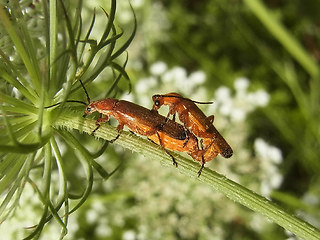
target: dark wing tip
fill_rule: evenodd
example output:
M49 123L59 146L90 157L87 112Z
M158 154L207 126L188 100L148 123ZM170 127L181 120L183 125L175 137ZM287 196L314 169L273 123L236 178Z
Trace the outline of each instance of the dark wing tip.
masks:
M233 149L232 151L231 147L229 147L221 153L223 157L228 158L230 158L233 154Z

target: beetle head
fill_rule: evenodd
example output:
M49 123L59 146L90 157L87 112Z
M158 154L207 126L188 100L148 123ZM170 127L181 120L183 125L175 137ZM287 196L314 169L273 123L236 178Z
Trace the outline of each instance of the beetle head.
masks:
M176 103L180 98L184 98L182 96L177 93L173 93L175 92L163 95L153 95L153 97L152 98L154 103L153 108L154 110L158 110L162 105L169 105Z

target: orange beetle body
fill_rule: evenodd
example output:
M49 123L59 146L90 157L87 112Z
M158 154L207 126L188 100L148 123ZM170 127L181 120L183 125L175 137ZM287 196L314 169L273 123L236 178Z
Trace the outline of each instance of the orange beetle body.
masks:
M85 115L91 114L96 111L104 115L96 121L97 128L92 133L92 134L99 128L101 123L108 121L110 116L113 116L118 122L117 131L118 129L118 136L113 141L118 138L122 129L126 126L133 132L147 137L154 142L159 145L172 157L174 165L177 165L176 161L170 153L166 151L166 149L188 153L193 158L198 161L203 162L203 150L199 149L197 138L182 125L159 114L155 110L151 110L130 102L123 100L119 100L111 98L107 98L102 100L98 100L90 103L86 108ZM199 172L200 175L203 166Z
M186 128L196 136L202 139L203 146L204 152L204 158L205 162L209 161L216 157L219 154L226 158L232 157L233 152L230 146L213 125L214 115L208 117L199 109L195 103L200 103L184 97L176 93L171 93L163 95L155 95L152 97L154 103L153 110L157 110L163 105L169 105L169 111L168 116L173 114L175 120L175 114L178 113L180 121L183 123Z
M185 128L181 125L173 121L169 121L163 116L159 114L155 111L148 109L128 101L115 99L111 98L105 98L107 99L98 100L90 103L86 108L85 115L91 114L96 111L102 114L104 116L98 119L96 123L98 127L101 123L109 121L109 116L113 116L117 120L119 124L117 128L120 132L125 125L133 132L137 133L144 136L149 136L154 134L157 132L163 132L167 135L175 139L184 140L187 138L187 134Z

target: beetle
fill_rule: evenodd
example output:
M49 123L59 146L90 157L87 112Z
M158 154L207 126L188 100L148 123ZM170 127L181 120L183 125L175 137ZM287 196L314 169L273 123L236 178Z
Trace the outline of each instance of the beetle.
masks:
M119 136L125 125L133 132L144 136L161 146L164 151L172 157L174 166L178 166L174 158L166 149L182 152L186 152L188 154L194 159L202 163L200 170L198 172L198 176L200 176L206 160L212 158L212 152L206 149L204 150L199 149L197 137L180 124L157 113L157 111L148 109L128 101L111 98L107 98L105 99L99 100L92 102L86 107L85 114L86 115L90 114L96 111L102 114L104 116L96 120L97 127L93 132L93 133L100 127L101 123L109 121L110 116L114 117L118 122L117 131L118 129L118 135L113 141L115 141Z
M163 135L182 141L182 144L186 144L189 140L189 133L182 125L170 120L154 111L128 101L111 98L105 98L107 99L98 100L90 103L86 108L85 115L87 115L97 111L104 116L96 120L97 127L93 130L92 135L97 131L103 122L107 122L111 116L117 120L118 124L117 128L118 134L115 139L111 140L113 143L119 136L125 125L133 132L143 136L150 136L155 135L158 139L157 143L170 155L173 160L173 164L177 166L177 163L171 154L167 151L163 144L161 137Z
M177 162L171 154L166 150L185 152L198 161L202 162L202 165L197 175L200 176L202 170L205 162L204 156L207 157L209 152L201 150L198 145L198 139L186 128L182 125L161 115L155 110L146 108L131 102L123 100L119 100L114 98L107 98L91 102L88 94L81 80L80 82L86 94L87 98L88 104L81 101L73 100L68 100L65 102L75 102L87 105L83 117L84 117L95 112L99 112L101 116L96 121L96 127L91 134L92 136L98 130L102 123L109 121L110 115L118 121L117 129L118 133L116 137L109 142L113 142L118 139L125 125L129 128L129 130L140 135L145 136L150 140L159 145L172 158L174 166L178 166ZM58 103L45 108L53 107L61 103Z
M213 102L202 102L194 101L190 99L184 97L177 93L172 92L172 93L162 95L158 94L152 97L154 103L152 109L157 111L163 105L169 105L169 112L167 117L173 114L173 120L175 120L175 115L178 114L180 120L188 130L196 136L200 138L205 152L204 157L205 161L209 161L219 154L226 158L233 156L233 151L229 144L226 141L214 126L213 127L214 116L212 115L208 117L200 110L196 104L208 104Z

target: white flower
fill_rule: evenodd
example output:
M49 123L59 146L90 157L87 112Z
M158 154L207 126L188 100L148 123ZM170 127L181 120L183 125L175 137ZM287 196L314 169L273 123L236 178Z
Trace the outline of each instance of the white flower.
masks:
M263 139L259 138L255 140L254 145L255 151L259 161L260 161L261 168L263 172L261 176L262 180L261 182L260 189L261 193L266 196L270 196L271 190L278 188L281 184L283 180L283 177L279 171L277 164L282 163L282 156L281 151L277 148L268 144Z
M101 237L101 238L110 236L112 234L112 230L108 225L105 218L103 218L98 224L97 228L95 230L96 234L100 237Z
M237 91L245 92L247 89L250 83L248 79L244 77L243 77L236 79L234 83L234 86Z
M281 150L275 147L270 147L269 154L270 159L275 163L277 164L281 163L283 158L282 159L282 154Z
M167 65L163 62L159 62L161 61L157 62L151 65L150 70L151 74L156 75L156 76L164 74L164 73L167 69Z
M266 158L268 149L267 146L266 142L263 139L259 138L255 140L254 145L255 150L258 155L264 158Z
M121 239L126 240L135 240L136 238L136 234L133 230L129 230L127 231L123 234L123 238Z
M214 101L214 105L215 109L217 107L219 112L223 115L228 116L231 114L234 109L233 106L233 100L231 97L231 92L229 88L225 87L221 87L217 89L215 93L216 101Z
M216 101L215 109L223 115L232 117L230 119L234 122L239 122L244 121L248 113L250 113L257 108L255 107L266 106L269 101L269 96L264 90L259 90L255 92L247 92L250 83L247 78L237 78L234 83L234 87L236 91L233 97L231 94L231 90L224 86L217 89L215 93Z
M254 214L254 215L250 222L250 226L255 230L259 232L263 231L264 226L265 222L265 218L262 216L258 214Z
M225 112L222 112L223 115L231 115L232 120L236 122L237 121L242 121L244 120L246 116L246 112L243 109L239 108L232 109L232 112L231 110L231 106L230 108L225 106L225 109L221 109Z
M204 72L202 71L197 71L192 73L191 73L188 80L198 85L204 83L206 79L206 76Z
M282 162L282 156L281 151L277 148L266 143L263 139L259 138L257 139L256 139L254 144L255 150L258 156L265 159L269 159L275 163L277 163L277 164Z
M135 89L138 94L139 92L139 94L148 92L148 91L157 85L157 81L155 77L151 76L151 77L141 79L136 85Z
M270 97L268 93L263 90L259 90L253 93L248 94L248 101L254 106L264 107L265 106L268 104Z
M164 82L164 83L173 82L175 82L179 84L176 85L180 85L179 83L183 83L187 78L187 74L185 69L181 67L175 67L165 73L162 78Z
M283 180L283 176L280 174L274 174L270 181L270 183L273 189L279 188Z
M215 98L216 96L217 101L221 102L225 102L223 101L227 100L231 99L231 96L230 89L226 87L220 87L216 90L215 94Z
M139 8L143 7L143 6L145 2L144 0L131 0L130 2L133 7L135 8Z

